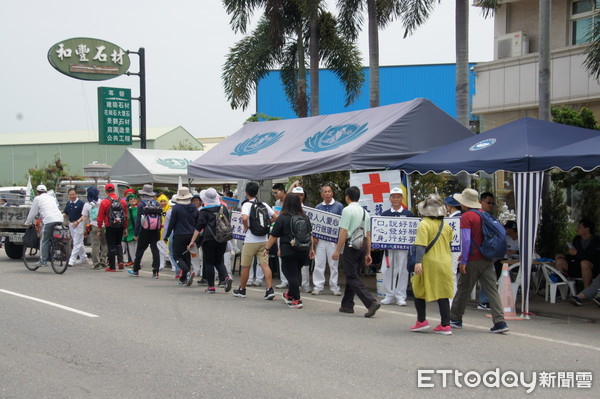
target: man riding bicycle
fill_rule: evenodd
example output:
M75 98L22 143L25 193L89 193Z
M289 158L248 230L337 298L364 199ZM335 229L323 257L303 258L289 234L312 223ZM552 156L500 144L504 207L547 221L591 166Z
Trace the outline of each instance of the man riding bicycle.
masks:
M43 224L41 239L41 252L40 261L32 266L47 266L47 262L49 254L49 244L55 227L63 223L63 216L60 210L56 198L47 193L47 189L45 185L41 184L36 187L37 195L33 202L25 223L25 225L32 225L37 214L40 214Z

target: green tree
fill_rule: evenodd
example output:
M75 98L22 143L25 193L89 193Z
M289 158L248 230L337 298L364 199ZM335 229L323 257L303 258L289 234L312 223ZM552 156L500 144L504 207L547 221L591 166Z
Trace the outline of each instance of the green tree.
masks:
M181 150L198 151L203 150L203 148L202 144L198 143L194 143L188 140L189 139L183 139L185 140L181 140L176 144L174 145L169 148L171 150Z
M62 162L58 153L57 155L56 153L54 161L44 165L40 168L30 168L27 175L24 177L31 176L31 181L33 189L40 184L44 184L49 189L57 190L60 180L68 177L67 170L68 165Z
M538 243L538 253L543 257L550 258L554 258L556 254L562 253L566 253L566 247L565 243L572 237L567 237L568 231L568 212L563 193L559 186L552 186L547 201L543 204L539 230L540 236Z
M245 124L249 122L269 121L276 120L281 120L285 118L279 117L273 117L263 113L255 113L257 114L253 114L243 123Z

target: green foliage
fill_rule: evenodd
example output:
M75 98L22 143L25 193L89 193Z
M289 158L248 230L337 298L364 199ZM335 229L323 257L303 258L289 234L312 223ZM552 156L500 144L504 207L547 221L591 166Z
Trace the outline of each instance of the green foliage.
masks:
M443 196L448 194L444 193L449 193L448 184L448 179L445 175L430 173L423 175L416 173L410 174L410 191L412 203L412 212L416 215L418 214L417 209L417 204L425 199L429 195L433 193L437 193Z
M572 108L567 106L559 107L553 107L551 112L554 122L572 126L590 129L598 129L598 124L591 110L587 108L583 107L579 112Z
M320 194L320 187L325 184L331 185L333 189L335 199L345 205L345 197L344 192L349 187L350 171L338 171L336 172L327 172L303 176L299 178L297 177L290 179L290 183L296 180L300 180L301 184L305 192L308 204L315 206L322 201Z
M44 184L49 190L52 189L56 190L60 181L68 176L67 171L68 165L63 163L60 158L59 154L56 154L54 161L45 165L40 168L30 168L25 178L27 178L27 175L31 176L31 181L33 189L40 184Z
M248 123L249 122L270 121L275 120L282 120L285 118L279 117L273 117L263 113L255 113L245 120L244 124Z
M193 143L187 139L183 139L185 140L181 140L176 144L174 145L169 148L171 150L184 150L195 151L199 151L203 150L203 146L199 143Z
M554 258L556 254L565 253L567 249L565 243L570 240L568 226L568 210L565 201L562 189L556 186L553 186L550 193L547 197L546 201L543 205L539 232L540 236L538 242L538 253L543 257L550 258Z

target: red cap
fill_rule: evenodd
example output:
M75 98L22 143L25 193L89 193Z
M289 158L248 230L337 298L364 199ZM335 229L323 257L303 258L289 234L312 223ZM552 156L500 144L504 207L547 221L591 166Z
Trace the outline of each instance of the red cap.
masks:
M114 191L115 189L115 188L114 184L110 183L109 183L105 185L105 190L108 191Z

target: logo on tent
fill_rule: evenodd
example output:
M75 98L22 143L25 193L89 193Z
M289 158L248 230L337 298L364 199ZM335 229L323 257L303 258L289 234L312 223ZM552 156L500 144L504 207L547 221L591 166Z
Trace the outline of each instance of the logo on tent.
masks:
M268 132L270 133L258 134L237 145L231 155L241 156L254 154L261 150L266 148L276 143L282 136L284 132L279 133L275 132Z
M166 158L162 159L160 158L156 158L156 163L162 166L172 169L179 169L183 170L187 169L187 167L192 161L188 159L182 158Z
M367 127L368 123L361 126L357 124L350 124L334 126L330 126L324 130L308 138L305 142L305 148L301 151L308 152L319 152L331 150L353 141L365 133L368 129Z
M492 145L496 142L496 138L491 138L479 142L473 145L469 148L469 151L476 151L487 148L488 147Z

